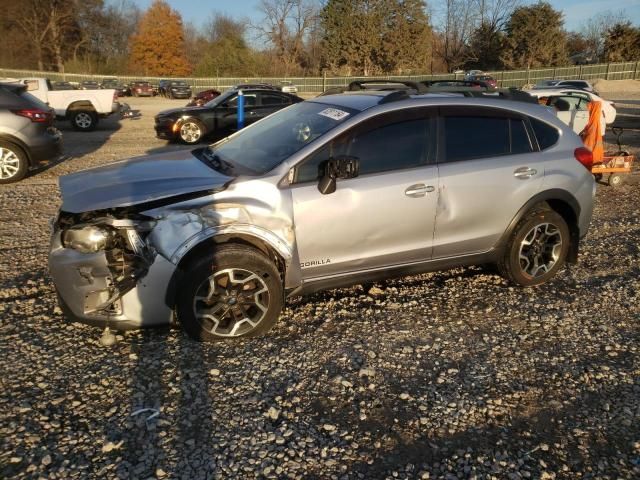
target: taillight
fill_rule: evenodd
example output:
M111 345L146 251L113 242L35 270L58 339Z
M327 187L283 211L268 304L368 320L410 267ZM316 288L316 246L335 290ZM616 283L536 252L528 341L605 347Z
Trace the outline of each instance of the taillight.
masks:
M43 110L37 109L22 109L20 110L11 110L14 114L28 118L35 123L45 123L49 121L51 116L49 112Z
M575 148L574 155L576 160L580 162L587 170L591 171L593 163L593 155L592 151L587 148L583 147Z

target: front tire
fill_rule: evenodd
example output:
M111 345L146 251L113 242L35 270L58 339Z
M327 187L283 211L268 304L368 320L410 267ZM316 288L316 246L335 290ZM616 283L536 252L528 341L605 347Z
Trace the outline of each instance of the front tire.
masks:
M178 133L179 138L183 143L191 145L199 143L203 137L205 132L204 126L198 120L189 119L184 122L180 127Z
M82 131L91 131L95 129L98 122L98 118L95 112L86 110L79 110L71 113L71 122L72 126L75 130Z
M28 170L28 161L25 153L18 147L8 142L0 141L0 184L6 184L16 182L24 178Z
M503 276L512 282L522 286L535 286L546 282L552 278L563 265L569 248L570 238L569 229L564 219L556 212L548 208L540 207L530 211L517 225L498 264L499 270Z
M263 334L272 328L279 316L283 307L283 288L280 275L274 263L257 250L248 247L233 245L214 246L210 255L199 258L187 267L185 276L178 292L176 310L178 320L188 335L197 340L209 342L252 337Z

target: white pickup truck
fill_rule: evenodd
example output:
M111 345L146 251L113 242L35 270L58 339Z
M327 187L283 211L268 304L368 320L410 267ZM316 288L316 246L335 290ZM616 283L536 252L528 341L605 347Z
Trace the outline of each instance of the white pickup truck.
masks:
M54 109L58 118L69 120L74 129L82 131L91 131L96 127L98 120L119 111L120 105L117 99L117 94L114 89L94 90L54 90L49 79L41 78L24 78L19 81L26 84L30 93Z

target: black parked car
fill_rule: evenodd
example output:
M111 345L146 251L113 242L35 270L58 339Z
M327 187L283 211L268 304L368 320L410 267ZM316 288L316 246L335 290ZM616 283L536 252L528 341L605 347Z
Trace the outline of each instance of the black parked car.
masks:
M238 84L231 87L231 89L235 90L256 89L266 89L278 91L281 91L281 89L271 84L265 83L248 83L244 84Z
M57 82L53 82L52 87L53 90L73 90L75 89L73 85L72 86L69 82L63 81L55 81Z
M181 98L186 99L191 98L192 92L191 88L185 81L177 80L160 80L158 87L158 94L167 98Z
M101 89L115 89L118 96L122 97L131 93L129 87L123 84L114 78L104 78L101 84Z
M95 90L100 89L100 85L99 83L95 81L88 80L86 81L81 82L81 88L87 90Z
M237 129L237 110L238 92L234 90L229 90L201 107L185 107L162 111L155 118L155 128L157 137L172 141L178 140L188 144L195 144L207 137L221 138L230 134ZM245 125L248 125L292 104L303 101L303 99L294 95L267 89L249 89L243 91L245 102Z
M22 83L0 83L0 184L15 182L24 177L30 168L36 167L38 163L42 161L55 159L60 156L62 149L62 133L52 126L56 115L53 110L27 91L27 86Z

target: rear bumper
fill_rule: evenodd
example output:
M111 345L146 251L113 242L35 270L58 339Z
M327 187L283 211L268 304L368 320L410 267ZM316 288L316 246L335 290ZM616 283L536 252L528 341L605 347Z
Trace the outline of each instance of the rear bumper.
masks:
M41 162L58 158L62 154L63 148L63 141L61 132L55 128L51 127L53 129L44 135L40 135L28 145L30 162L32 167L34 167Z

